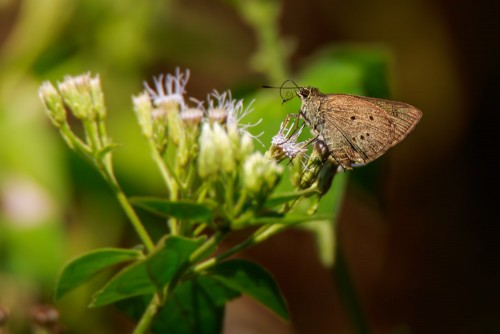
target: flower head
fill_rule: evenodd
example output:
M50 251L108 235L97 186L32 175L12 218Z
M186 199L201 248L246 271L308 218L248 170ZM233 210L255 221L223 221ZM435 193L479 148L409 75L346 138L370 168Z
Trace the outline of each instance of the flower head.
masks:
M185 70L185 72L181 73L180 69L176 67L176 71L175 75L168 74L166 75L161 75L153 79L154 83L155 89L151 88L146 82L145 87L150 96L155 106L159 106L163 104L167 104L171 102L174 102L180 106L181 110L185 108L184 95L186 91L185 88L189 78L189 70Z
M99 76L91 77L90 73L86 73L75 77L70 76L66 76L63 82L58 82L58 88L65 103L76 117L79 119L95 120L97 118L104 119L106 112L104 104L104 97L101 86Z
M212 93L207 96L207 106L206 111L208 119L213 122L217 122L221 124L226 124L228 132L235 131L242 133L247 133L256 139L260 134L256 136L249 133L248 129L259 124L262 120L262 119L252 124L242 124L240 121L253 111L251 107L253 100L245 107L242 99L238 100L233 99L230 90L220 93L216 89Z
M292 159L299 155L304 154L306 150L307 143L303 142L296 141L302 132L304 125L302 125L299 129L294 121L289 127L289 119L281 123L279 132L273 137L271 143L271 147L269 151L270 156L278 161L281 161L286 158Z

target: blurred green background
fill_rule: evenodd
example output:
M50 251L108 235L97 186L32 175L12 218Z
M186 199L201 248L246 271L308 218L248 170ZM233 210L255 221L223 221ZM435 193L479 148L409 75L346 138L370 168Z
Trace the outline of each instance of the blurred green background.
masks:
M97 247L135 245L136 239L107 186L90 166L70 152L44 115L37 93L39 83L85 72L99 73L106 96L111 137L122 146L115 153L117 175L129 195L161 195L163 190L133 115L130 96L141 91L143 81L161 73L174 71L177 66L192 70L187 94L202 100L212 89L231 89L236 98L255 99L253 119L264 117L262 140L266 146L286 113L296 111L297 101L282 105L277 91L259 89L262 84L279 85L289 77L301 84L316 86L325 93L341 92L402 100L420 108L425 116L412 134L378 161L353 172L338 221L337 238L345 256L369 327L373 333L500 333L499 280L499 239L496 162L499 83L498 12L485 0L476 1L472 6L448 0L302 1L151 0L142 2L123 0L1 0L0 5L0 307L9 308L15 330L26 331L33 308L50 302L55 277L66 260ZM239 299L228 307L225 332L288 333L347 333L354 332L328 270L321 266L311 234L294 229L246 253L274 273L289 302L292 322L286 325L248 299ZM60 328L69 333L121 333L131 330L129 321L112 307L88 311L89 294L103 282L103 277L69 295L57 307L61 314ZM165 223L142 214L157 236L166 231ZM329 210L327 197L320 210Z

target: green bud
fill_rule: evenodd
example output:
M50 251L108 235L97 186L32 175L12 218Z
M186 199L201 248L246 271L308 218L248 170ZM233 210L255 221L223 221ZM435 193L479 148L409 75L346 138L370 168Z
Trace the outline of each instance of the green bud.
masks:
M209 124L207 123L203 123L200 136L199 141L200 150L198 158L198 173L201 178L204 179L214 176L219 172L219 158L220 158L217 154L216 144L214 138L214 134Z
M75 77L67 76L63 82L58 84L59 91L60 91L64 101L75 117L81 120L91 120L95 119L94 108L90 91L90 74L85 74Z
M237 150L238 156L238 161L242 161L249 155L253 152L254 152L254 146L253 139L248 133L244 132L241 136L240 143L240 147L238 151Z
M318 176L318 189L321 195L324 195L330 188L332 184L333 179L338 169L338 165L332 157L328 157L321 170Z
M152 128L153 138L156 147L159 153L162 154L166 151L168 141L167 134L167 128L168 118L164 110L158 108L154 108L151 113L152 119Z
M283 171L283 167L279 166L275 161L263 156L260 152L256 152L248 156L243 165L243 185L249 195L258 199L259 200L265 200L274 189L278 182Z
M180 138L182 134L183 130L182 124L179 116L180 110L180 105L177 101L173 100L163 100L158 103L158 108L161 113L166 116L169 140L175 144L175 145L179 145ZM159 117L158 120L162 120Z
M326 145L323 141L319 140L315 142L313 150L305 168L305 170L300 179L299 188L301 189L305 189L311 186L317 179L319 174L325 163L325 161L328 157L329 153L328 149Z
M214 140L216 144L216 156L220 164L220 168L225 172L230 172L234 170L236 166L235 165L234 152L232 144L230 139L227 133L220 124L214 122L213 127Z
M139 125L141 129L142 134L147 138L151 138L153 134L152 110L153 108L149 96L147 92L144 92L139 95L132 98L134 107L134 111L138 120Z
M39 96L45 108L46 112L53 124L57 127L59 127L67 121L66 116L66 110L65 110L62 98L59 94L55 87L49 82L45 80L42 84L39 89Z
M92 99L94 112L99 120L104 120L106 116L106 109L104 101L104 96L101 85L100 79L98 75L93 78L89 77L89 81L90 93Z

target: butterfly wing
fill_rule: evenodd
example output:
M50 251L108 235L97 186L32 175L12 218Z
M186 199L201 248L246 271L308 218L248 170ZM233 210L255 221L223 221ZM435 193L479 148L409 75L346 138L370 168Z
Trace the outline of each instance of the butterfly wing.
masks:
M388 150L397 139L395 122L392 120L396 117L390 115L382 108L371 101L356 96L339 94L332 94L322 99L320 107L320 111L324 116L324 122L318 129L329 148L332 156L344 169L351 169L353 165L364 165L376 159Z
M357 97L375 105L384 110L389 115L395 126L395 135L391 147L402 141L415 127L418 123L422 115L421 111L413 106L402 102L388 100L375 98L363 97Z

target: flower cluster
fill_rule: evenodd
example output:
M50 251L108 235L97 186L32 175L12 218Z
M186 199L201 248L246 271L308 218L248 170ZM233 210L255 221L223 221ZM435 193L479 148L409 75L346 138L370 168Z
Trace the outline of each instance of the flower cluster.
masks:
M214 89L203 102L186 96L186 87L189 76L189 71L182 72L177 70L174 76L169 74L154 79L154 87L145 84L145 91L133 98L134 108L143 134L154 146L161 156L173 158L170 168L176 179L180 190L179 196L193 196L197 199L201 196L219 202L224 199L227 205L232 206L232 203L240 203L239 207L228 208L224 215L237 216L242 205L249 201L261 203L273 192L282 172L282 167L278 166L276 161L255 151L253 141L256 137L249 132L250 128L261 122L246 124L241 122L252 110L249 106L245 106L242 100L233 99L230 91L220 93ZM213 185L208 191L203 184ZM232 198L227 199L227 194L231 194Z
M189 79L189 71L178 70L173 74L162 75L153 79L153 85L145 84L145 90L132 98L135 113L142 133L149 145L153 158L164 180L171 201L185 200L200 203L218 203L218 220L234 225L235 221L242 223L241 216L252 217L248 212L258 212L276 188L283 172L283 167L277 164L285 159L298 160L293 175L294 183L298 190L308 189L321 195L328 189L334 171L333 164L328 164L327 155L317 140L310 158L305 152L312 140L302 142L298 140L304 128L297 117L288 116L282 124L279 131L273 138L269 150L264 154L255 150L253 141L257 138L248 131L260 123L244 124L243 119L252 111L251 104L245 106L242 100L233 99L230 91L223 92L213 91L202 101L187 97L186 87ZM39 93L50 118L59 129L70 146L94 162L97 167L104 166L112 179L111 151L114 147L107 136L104 121L106 113L99 77L85 74L77 77L67 77L55 87L47 81L41 87ZM66 120L67 110L82 122L85 135L83 140L72 132Z

